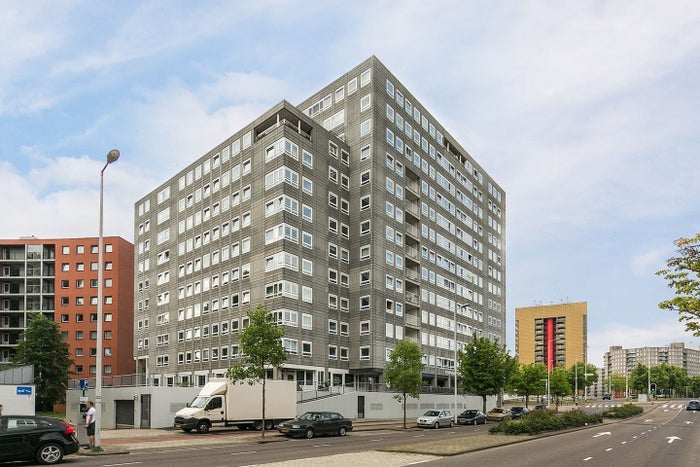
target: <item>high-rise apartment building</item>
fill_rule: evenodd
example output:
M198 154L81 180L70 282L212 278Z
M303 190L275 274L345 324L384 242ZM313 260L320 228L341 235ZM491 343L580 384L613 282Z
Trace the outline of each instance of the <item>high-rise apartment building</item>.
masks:
M285 329L283 344L290 356L283 369L271 377L297 380L302 387L323 384L380 384L389 353L401 338L418 342L424 354L426 384L449 386L454 367L455 345L462 346L474 335L505 341L505 193L416 98L373 56L297 106L282 101L138 201L135 206L136 281L135 302L135 352L138 372L145 373L156 385L203 384L209 376L220 375L241 357L237 333L247 325L246 311L262 303Z
M611 346L604 356L604 364L603 373L605 378L612 375L625 375L632 371L634 367L640 364L651 367L664 363L681 368L691 377L700 375L700 350L688 348L682 343L672 343L667 346L655 347L624 348L620 346Z
M516 356L520 364L544 363L550 371L555 365L567 368L572 366L577 362L587 362L587 302L578 302L516 308L515 315Z
M22 333L34 313L41 313L59 323L63 338L68 344L75 364L72 370L78 378L93 378L96 372L98 257L98 238L40 239L30 237L17 240L0 240L0 361L9 362ZM132 374L134 370L133 350L133 297L134 251L133 244L119 237L104 237L104 263L103 348L103 376Z

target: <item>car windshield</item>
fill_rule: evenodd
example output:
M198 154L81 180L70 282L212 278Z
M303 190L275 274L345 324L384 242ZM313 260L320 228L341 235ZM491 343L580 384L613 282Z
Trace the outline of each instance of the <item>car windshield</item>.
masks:
M425 411L424 416L430 417L434 417L439 415L439 411L434 410L430 410L426 412Z
M305 413L299 417L299 420L318 420L321 418L321 414L317 412L307 412Z
M489 412L494 413L503 413L504 409L500 408L494 408Z
M189 407L194 408L204 408L209 398L208 396L198 396L193 399L193 400L189 405Z
M467 410L462 413L463 416L473 416L477 414L477 411L475 410Z

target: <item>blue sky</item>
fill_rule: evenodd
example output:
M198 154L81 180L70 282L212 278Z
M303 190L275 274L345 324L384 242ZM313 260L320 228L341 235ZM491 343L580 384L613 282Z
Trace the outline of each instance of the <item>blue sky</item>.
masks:
M507 345L514 349L514 309L525 305L588 301L589 360L599 365L610 345L630 347L684 342L698 349L700 339L685 332L673 313L659 310L657 304L672 293L655 273L674 252L672 240L700 232L700 85L700 3L692 1L653 2L545 1L220 1L7 1L0 8L0 171L3 211L0 238L97 236L99 171L110 148L120 148L122 157L105 175L105 233L133 240L133 203L281 99L298 103L369 56L376 55L502 186L507 194Z

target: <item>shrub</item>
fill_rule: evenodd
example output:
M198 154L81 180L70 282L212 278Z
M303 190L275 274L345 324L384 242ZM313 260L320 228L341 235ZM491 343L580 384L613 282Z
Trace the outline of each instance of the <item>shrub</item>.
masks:
M634 416L639 414L643 412L643 408L639 406L632 404L626 404L619 407L614 407L604 412L602 416L609 418L626 418Z
M595 424L602 422L602 416L598 414L587 414L583 411L579 409L558 414L552 412L538 411L532 412L522 419L512 421L502 422L489 428L489 433L515 434L538 434L543 432L552 431Z

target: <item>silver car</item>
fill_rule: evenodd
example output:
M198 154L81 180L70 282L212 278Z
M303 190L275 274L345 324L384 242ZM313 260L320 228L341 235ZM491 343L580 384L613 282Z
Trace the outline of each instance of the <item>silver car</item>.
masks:
M422 427L428 427L439 428L445 426L453 427L454 423L453 413L449 410L428 410L421 416L417 418L417 426Z

